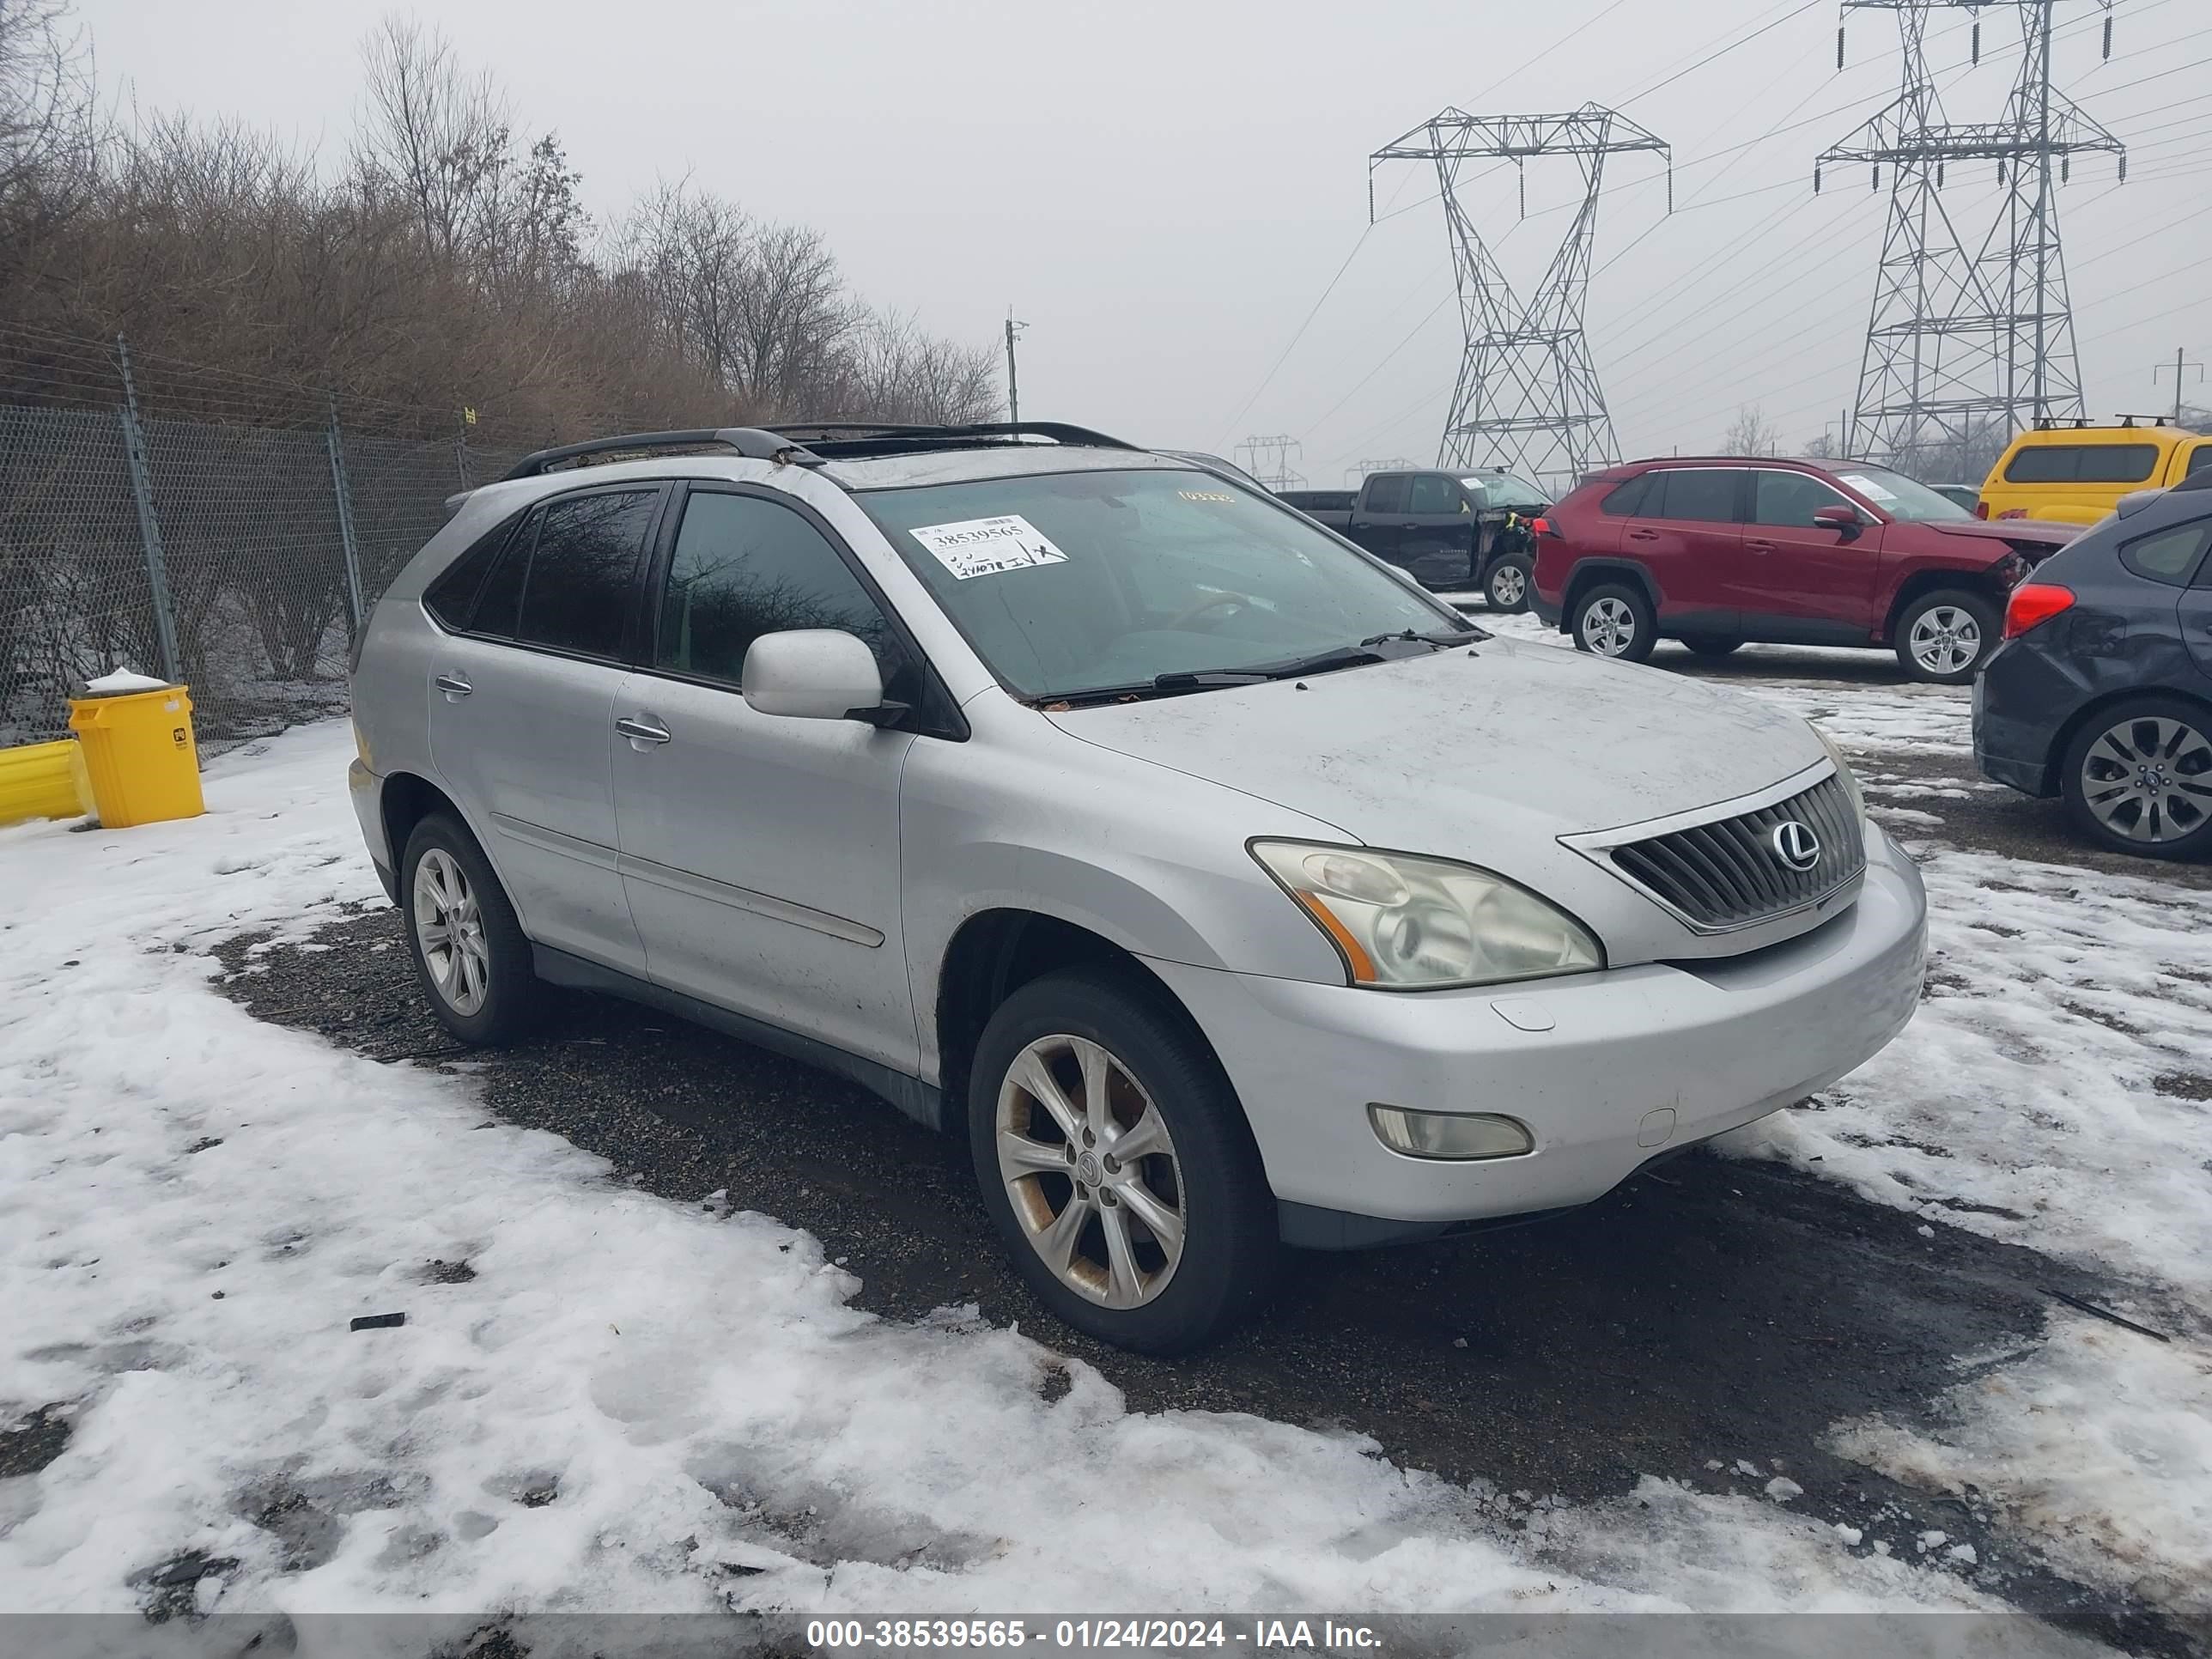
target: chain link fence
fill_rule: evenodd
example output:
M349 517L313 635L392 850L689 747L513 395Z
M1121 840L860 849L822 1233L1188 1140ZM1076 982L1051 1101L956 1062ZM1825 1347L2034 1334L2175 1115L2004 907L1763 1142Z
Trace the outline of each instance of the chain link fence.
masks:
M348 656L362 616L445 519L445 500L470 483L502 476L520 453L347 433L335 418L324 430L137 416L126 402L109 410L0 405L0 746L64 735L68 700L88 678L125 667L189 683L203 749L213 751L344 709Z

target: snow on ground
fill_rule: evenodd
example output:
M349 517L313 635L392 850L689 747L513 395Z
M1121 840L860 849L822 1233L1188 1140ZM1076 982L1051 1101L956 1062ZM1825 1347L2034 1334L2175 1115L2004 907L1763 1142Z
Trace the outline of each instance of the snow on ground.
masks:
M1931 906L1930 995L1905 1033L1883 1054L1812 1103L1726 1138L1724 1151L1780 1158L1883 1202L2040 1250L2116 1269L2144 1287L2120 1308L2172 1338L2169 1345L2060 1309L2047 1341L2028 1353L1963 1364L1945 1433L1923 1436L1876 1419L1839 1427L1831 1449L1899 1478L1982 1496L2086 1581L2124 1584L2200 1623L2212 1617L2212 894L2163 880L2154 864L2133 878L1947 847L1939 816L1887 804L1895 796L1956 799L2003 790L1972 776L1969 690L1881 681L1875 653L1746 647L1731 664L1775 659L1785 678L1725 683L1813 720L1856 756L1875 815L1920 859ZM1476 618L1485 628L1571 647L1566 639L1527 616ZM1889 768L1942 757L1960 780L1938 787ZM1804 678L1807 658L1833 662L1838 679Z
M557 1137L488 1121L466 1079L383 1066L255 1019L207 988L211 943L251 927L299 936L375 888L343 795L346 728L332 724L252 746L210 769L205 818L110 834L33 825L0 833L0 1425L56 1402L72 1431L62 1455L35 1474L0 1480L0 1608L123 1611L148 1602L149 1574L198 1552L182 1576L190 1607L239 1613L402 1608L464 1615L500 1610L1201 1608L1273 1606L1406 1610L1982 1607L1952 1565L1854 1555L1836 1533L1771 1501L1711 1498L1650 1480L1633 1501L1553 1513L1530 1534L1496 1530L1477 1494L1389 1465L1364 1440L1237 1415L1133 1413L1096 1371L953 1310L908 1327L852 1310L853 1283L806 1237L764 1216L680 1206L638 1193ZM349 1331L354 1316L404 1312L400 1328Z

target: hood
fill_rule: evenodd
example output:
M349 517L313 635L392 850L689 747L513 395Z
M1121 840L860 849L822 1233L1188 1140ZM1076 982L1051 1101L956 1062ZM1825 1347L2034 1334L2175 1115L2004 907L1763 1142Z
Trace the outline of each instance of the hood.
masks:
M1750 696L1662 671L1613 663L1552 646L1494 638L1475 646L1315 676L1303 684L1282 681L1049 715L1070 736L1261 798L1335 827L1348 839L1390 849L1468 860L1518 879L1539 881L1564 858L1582 862L1557 844L1560 836L1619 827L1729 800L1773 785L1824 759L1826 750L1806 721Z
M2006 519L1997 520L1925 521L1916 527L1934 531L1944 536L1993 542L2033 556L2046 556L2080 536L2083 526L2045 520Z

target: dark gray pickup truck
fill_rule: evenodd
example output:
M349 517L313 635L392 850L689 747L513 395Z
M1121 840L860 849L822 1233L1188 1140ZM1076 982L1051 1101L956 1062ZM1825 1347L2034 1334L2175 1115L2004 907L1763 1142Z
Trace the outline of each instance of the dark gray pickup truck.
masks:
M1493 609L1518 611L1526 606L1534 555L1527 524L1550 505L1540 488L1499 468L1472 471L1379 471L1368 476L1357 491L1281 491L1279 498L1410 574L1432 591L1480 591Z

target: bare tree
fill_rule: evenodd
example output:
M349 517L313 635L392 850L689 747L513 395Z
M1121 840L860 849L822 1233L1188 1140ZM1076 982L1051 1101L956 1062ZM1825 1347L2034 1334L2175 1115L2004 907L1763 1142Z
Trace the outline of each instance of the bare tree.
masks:
M818 232L797 225L761 227L753 236L738 310L738 384L750 396L781 413L799 413L808 393L833 377L836 356L864 315L847 295L836 258Z
M1778 456L1782 452L1782 432L1778 424L1767 419L1758 404L1742 405L1722 441L1722 453L1734 456L1764 457Z
M376 24L362 44L365 97L356 155L364 176L399 194L411 207L428 249L450 266L459 260L477 228L488 185L501 165L510 142L511 119L507 100L486 72L471 76L461 70L449 39L410 18L391 13Z
M0 0L0 202L4 202L77 160L90 136L94 100L89 59L80 34L68 26L65 0Z

